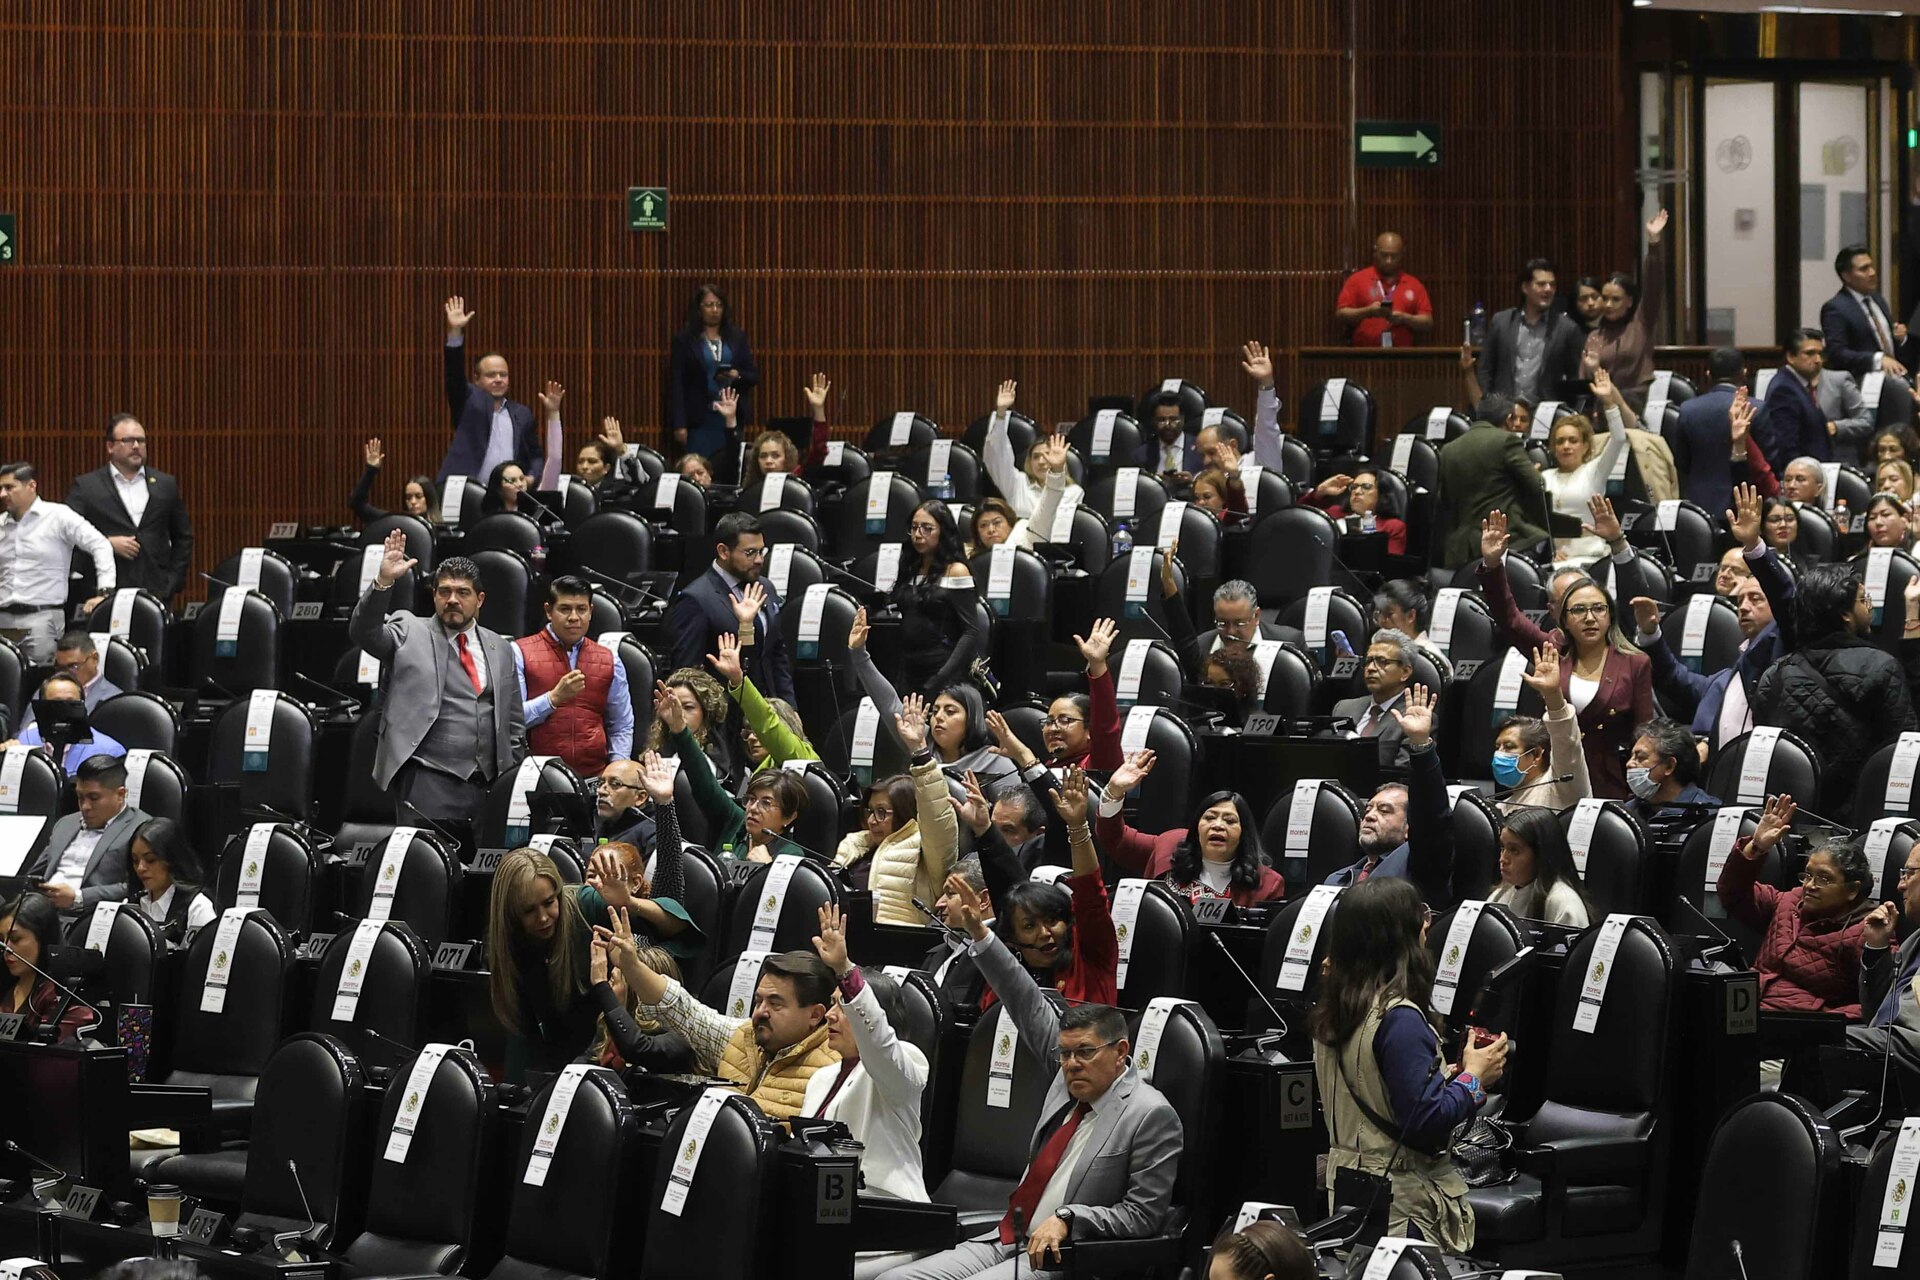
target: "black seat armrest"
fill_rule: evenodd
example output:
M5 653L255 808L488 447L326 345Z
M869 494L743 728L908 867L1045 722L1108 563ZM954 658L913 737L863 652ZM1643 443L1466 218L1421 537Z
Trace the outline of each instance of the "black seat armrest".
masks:
M1555 1181L1588 1184L1604 1181L1615 1175L1629 1175L1645 1169L1649 1157L1647 1140L1654 1133L1654 1123L1649 1123L1643 1132L1635 1134L1564 1138L1549 1142L1513 1147L1515 1166L1519 1171L1538 1177L1544 1185Z
M1094 1277L1136 1272L1155 1267L1177 1267L1181 1259L1181 1239L1173 1234L1136 1238L1091 1239L1065 1242L1061 1251L1061 1268L1070 1277Z
M858 1197L853 1223L856 1250L878 1252L912 1252L949 1249L959 1242L958 1213L953 1205L920 1203L863 1194Z

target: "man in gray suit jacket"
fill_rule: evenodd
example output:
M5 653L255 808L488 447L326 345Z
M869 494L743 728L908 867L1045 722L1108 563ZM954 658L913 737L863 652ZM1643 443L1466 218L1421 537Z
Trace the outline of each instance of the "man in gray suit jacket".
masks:
M477 565L461 556L441 561L434 574L434 617L428 620L406 612L387 613L392 584L416 564L406 553L404 535L389 534L374 582L355 607L348 626L349 641L382 660L386 695L373 763L374 779L395 796L397 817L404 822L416 816L459 819L476 816L492 782L517 765L525 751L524 711L508 641L475 621L485 599Z
M955 1248L887 1272L883 1280L1008 1280L1020 1269L1039 1273L1059 1266L1061 1244L1075 1240L1149 1237L1166 1223L1184 1141L1181 1121L1169 1102L1133 1068L1124 1015L1107 1005L1081 1005L1061 1013L1041 992L1023 966L983 922L980 900L972 888L949 881L979 969L1002 999L1018 1033L1019 1052L1043 1055L1052 1080L1029 1146L1029 1165L998 1227ZM1025 1259L1019 1259L1015 1208L1026 1229Z
M1411 638L1399 631L1384 629L1375 633L1368 647L1362 672L1369 696L1339 700L1333 707L1333 716L1351 719L1355 727L1348 736L1373 738L1377 741L1380 768L1405 773L1409 764L1409 752L1401 725L1393 712L1396 707L1404 709L1404 694L1413 677L1415 647Z
M129 846L134 832L150 815L126 805L125 768L122 758L95 754L76 769L75 794L79 812L63 816L54 823L45 846L23 872L58 907L67 912L88 912L99 902L125 899L130 876Z

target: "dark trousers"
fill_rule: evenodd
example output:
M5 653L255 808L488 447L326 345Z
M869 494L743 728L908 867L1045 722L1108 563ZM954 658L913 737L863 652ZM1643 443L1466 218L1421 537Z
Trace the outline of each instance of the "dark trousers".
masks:
M395 800L397 821L404 825L415 821L422 816L433 819L479 820L489 787L487 780L477 776L463 779L415 761L403 766L395 776L392 791Z

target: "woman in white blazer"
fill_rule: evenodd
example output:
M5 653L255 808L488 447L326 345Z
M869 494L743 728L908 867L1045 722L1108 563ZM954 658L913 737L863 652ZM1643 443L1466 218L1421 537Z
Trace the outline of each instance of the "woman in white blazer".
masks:
M848 958L842 913L829 903L819 908L819 932L812 946L839 978L840 1000L828 1009L829 1045L841 1054L841 1066L817 1071L809 1081L800 1114L842 1121L865 1148L861 1164L867 1192L927 1203L920 1147L922 1095L931 1073L922 1050L896 1036L888 1017L899 998L899 987L884 974L864 975Z

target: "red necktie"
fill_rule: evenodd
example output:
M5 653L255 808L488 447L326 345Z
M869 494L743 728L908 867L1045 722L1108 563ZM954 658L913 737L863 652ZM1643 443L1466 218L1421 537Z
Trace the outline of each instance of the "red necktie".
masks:
M476 696L483 694L483 689L475 661L469 648L467 635L463 632L457 636L456 641L461 664L469 678Z
M1014 1214L1018 1209L1030 1226L1033 1213L1065 1154L1082 1118L1089 1111L1089 1104L1081 1102L1075 1105L1065 1122L1059 1125L1043 1145L1030 1164L1022 1180L1010 1198L1008 1211L999 1224L999 1241L1003 1244L1015 1243Z

